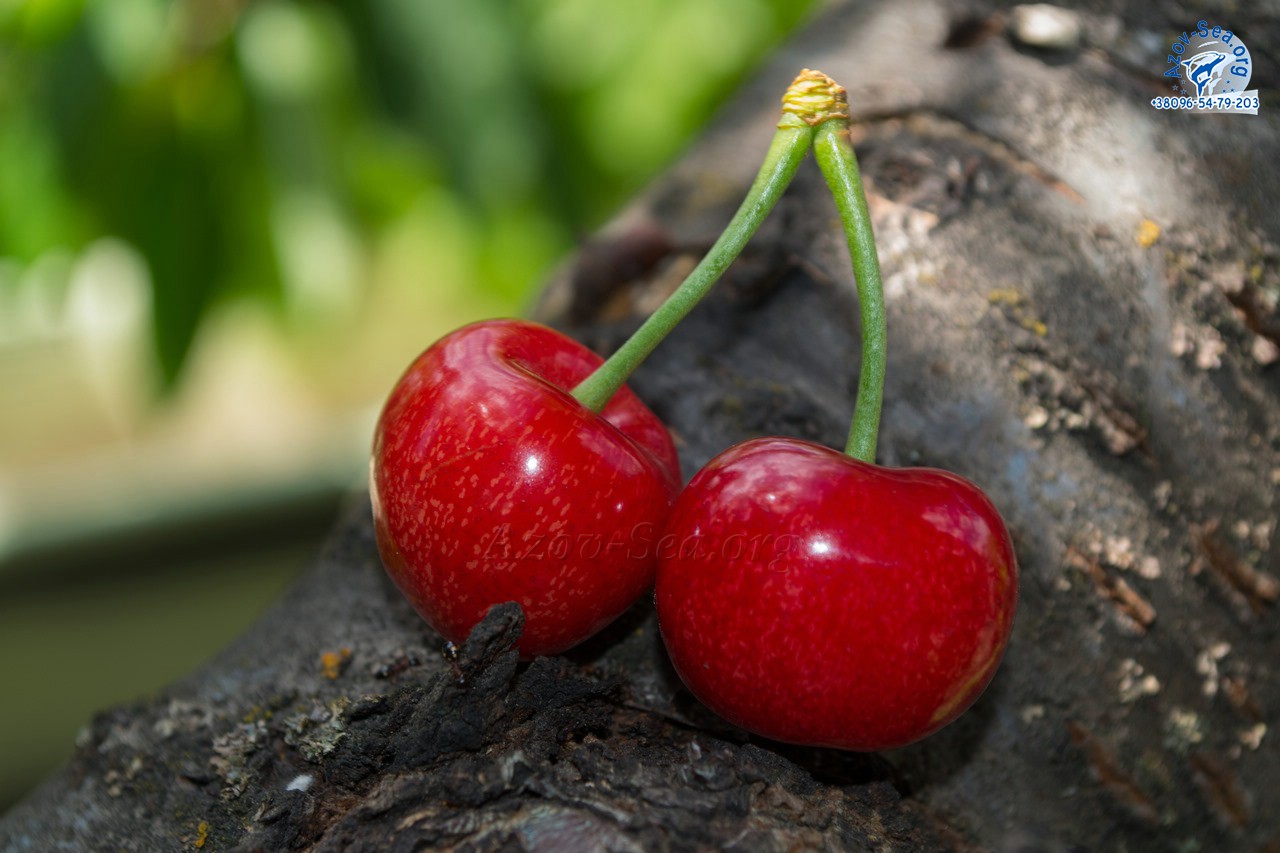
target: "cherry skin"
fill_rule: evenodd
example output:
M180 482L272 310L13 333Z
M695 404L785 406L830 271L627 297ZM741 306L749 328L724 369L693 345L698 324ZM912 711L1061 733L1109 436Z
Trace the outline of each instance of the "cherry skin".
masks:
M1009 537L997 511L977 487L957 475L926 468L891 469L868 464L819 445L778 437L739 443L714 459L686 486L669 515L655 588L660 630L678 674L699 701L734 724L772 740L868 752L899 747L934 733L969 707L992 679L1010 634L1017 595L1017 568Z
M426 621L449 641L461 642L492 605L516 600L527 617L519 648L522 657L558 653L588 638L622 613L652 584L657 556L645 544L659 532L680 485L678 458L670 435L660 420L625 386L598 415L567 392L603 361L586 347L549 328L518 320L496 320L466 326L435 343L412 364L390 394L376 429L371 468L371 489L378 547L388 574Z

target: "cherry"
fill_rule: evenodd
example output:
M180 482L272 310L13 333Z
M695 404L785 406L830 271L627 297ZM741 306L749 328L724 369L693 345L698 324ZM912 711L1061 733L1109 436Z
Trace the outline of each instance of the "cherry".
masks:
M446 639L459 643L494 604L516 600L525 609L526 623L519 647L525 657L562 651L598 631L629 607L653 582L654 555L631 540L662 523L680 485L679 461L669 433L657 417L625 386L596 414L567 392L599 366L603 360L578 342L548 328L519 320L497 320L466 326L435 343L409 367L386 403L375 434L371 483L378 548L389 574L416 609Z
M698 700L733 723L765 737L800 744L869 751L903 746L937 731L971 706L992 678L1011 632L1017 592L1017 565L1007 531L996 509L975 485L954 474L930 469L887 469L874 464L885 364L885 317L880 275L864 192L849 138L845 90L821 73L805 71L793 86L804 94L796 114L817 127L812 146L844 222L857 281L862 325L862 365L855 414L845 453L789 438L764 438L737 445L713 459L682 491L667 521L655 584L659 629L678 673Z
M420 614L448 640L459 643L493 605L515 600L524 608L526 620L519 648L523 657L560 652L589 637L619 615L651 585L656 567L655 542L681 482L675 447L662 424L624 385L626 378L707 292L748 241L789 183L810 145L814 131L804 121L784 119L747 196L720 238L685 281L607 362L576 342L543 326L512 320L482 323L457 330L432 346L413 363L391 393L376 430L371 470L371 490L379 551L389 574Z
M660 628L678 675L705 705L736 725L775 740L864 751L894 748L924 737L952 721L976 699L993 676L1012 625L1017 583L1014 555L998 512L976 486L951 473L923 468L891 469L870 465L831 449L799 440L764 438L741 443L716 457L685 486L669 518L655 592Z

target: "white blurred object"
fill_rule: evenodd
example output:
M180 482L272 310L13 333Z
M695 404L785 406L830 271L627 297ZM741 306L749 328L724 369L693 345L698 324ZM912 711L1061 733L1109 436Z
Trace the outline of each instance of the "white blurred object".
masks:
M1028 46L1046 50L1069 50L1079 46L1082 38L1082 25L1077 12L1048 4L1027 4L1014 7L1012 14L1012 32L1017 41Z
M144 408L146 383L147 335L151 310L149 273L144 260L129 244L108 237L91 244L82 254L71 273L63 312L70 341L78 350L81 368L87 376L98 406L121 436L134 430Z

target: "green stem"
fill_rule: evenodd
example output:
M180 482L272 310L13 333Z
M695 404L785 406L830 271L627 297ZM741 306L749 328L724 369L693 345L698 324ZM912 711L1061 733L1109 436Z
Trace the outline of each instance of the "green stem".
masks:
M867 203L855 155L848 137L849 120L845 90L824 74L806 69L793 82L783 99L783 117L761 168L745 200L715 245L681 285L620 349L572 391L574 398L599 413L636 368L707 293L757 230L792 178L811 145L830 189L845 228L858 291L862 331L862 360L855 411L845 451L851 457L874 464L885 374L886 342L885 308L879 266Z
M676 290L615 353L571 392L583 405L597 412L601 411L639 365L692 309L700 302L758 229L791 180L810 146L814 130L807 124L786 122L775 134L763 164L747 196L727 227L708 253Z
M844 225L857 286L861 319L862 355L856 404L845 454L862 461L874 463L882 401L886 358L886 327L884 297L878 260L868 207L855 155L848 136L848 119L837 117L818 126L814 142L815 157L831 190Z

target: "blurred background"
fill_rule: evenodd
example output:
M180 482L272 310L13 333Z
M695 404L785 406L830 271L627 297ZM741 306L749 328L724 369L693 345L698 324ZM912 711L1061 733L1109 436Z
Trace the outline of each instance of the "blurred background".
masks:
M587 0L260 0L0 0L0 811L70 754L76 732L96 708L145 696L200 663L246 627L314 555L344 496L362 485L372 427L381 400L414 355L452 327L488 316L519 314L545 272L678 154L742 77L812 11L812 0L647 0L619 5Z

